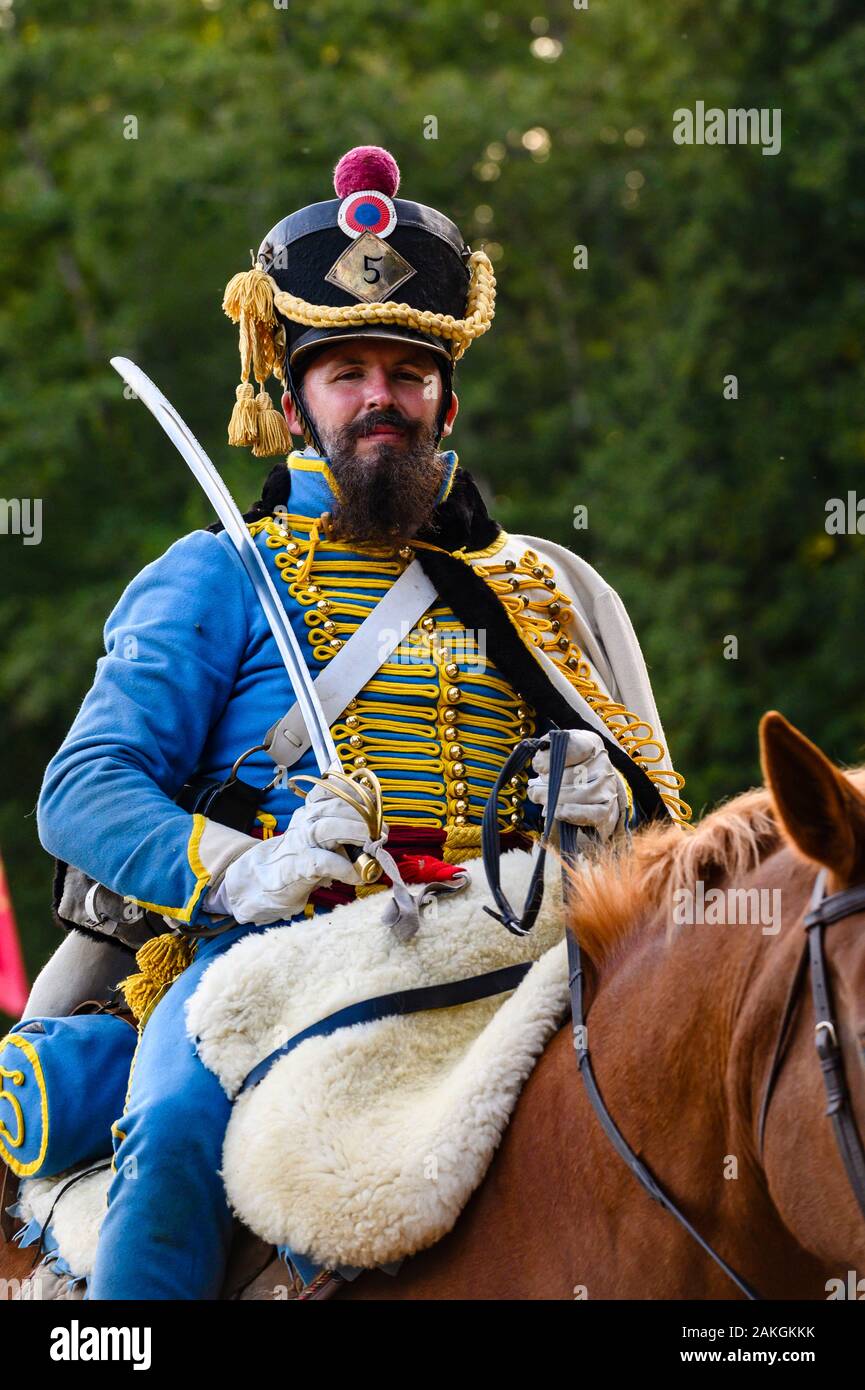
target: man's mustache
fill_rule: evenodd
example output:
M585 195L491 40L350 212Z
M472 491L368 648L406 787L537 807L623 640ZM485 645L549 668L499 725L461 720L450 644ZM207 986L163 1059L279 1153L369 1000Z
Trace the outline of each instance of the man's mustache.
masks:
M410 435L416 432L421 422L408 420L402 413L395 409L370 412L359 421L354 422L346 427L351 439L355 440L370 435L379 427L386 426L397 428Z

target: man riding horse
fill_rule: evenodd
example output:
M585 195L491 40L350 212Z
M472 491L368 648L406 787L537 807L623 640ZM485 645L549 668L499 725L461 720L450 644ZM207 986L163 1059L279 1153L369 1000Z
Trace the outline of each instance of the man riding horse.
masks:
M224 308L240 328L242 375L228 438L260 455L289 454L269 475L245 523L267 564L312 676L332 675L325 706L343 772L374 774L380 785L389 852L407 882L446 885L480 852L483 810L499 771L519 740L557 726L572 731L557 815L608 840L659 814L687 820L637 640L620 599L590 566L564 548L532 537L510 536L489 516L480 491L453 451L439 448L457 418L454 364L492 322L496 279L484 251L471 251L453 222L432 207L395 197L400 173L387 151L365 146L345 154L335 172L336 199L310 204L277 223L261 244L255 265L228 284ZM221 525L182 537L131 582L105 625L106 655L64 743L47 768L37 814L41 841L58 860L57 914L71 931L37 980L25 1016L61 1017L89 996L108 998L132 949L142 970L125 984L140 1029L123 1112L112 1126L114 1172L89 1289L89 1298L215 1298L222 1284L233 1221L219 1170L231 1103L184 1031L185 1006L207 966L246 934L325 912L368 893L356 852L369 841L369 825L356 807L320 783L305 800L264 747L266 732L295 698L254 587ZM533 781L520 774L498 795L497 820L503 843L530 847L542 823L550 755L540 752ZM287 766L292 778L317 771L308 738ZM415 560L428 589L395 589ZM265 384L272 373L283 384L283 416L275 410ZM386 620L368 619L394 590ZM2 1153L17 1172L15 1150Z

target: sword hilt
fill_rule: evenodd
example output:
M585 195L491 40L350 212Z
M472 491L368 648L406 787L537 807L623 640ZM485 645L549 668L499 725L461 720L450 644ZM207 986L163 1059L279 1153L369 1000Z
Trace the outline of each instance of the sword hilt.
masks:
M381 878L382 872L381 867L373 857L361 850L358 846L349 845L343 847L350 860L354 863L364 885L376 882Z
M319 777L302 773L289 779L288 785L300 796L307 795L296 786L296 782L307 782L313 785L323 786L358 811L366 823L372 841L382 838L383 821L381 787L377 777L367 769L357 769L347 773L340 768L333 768ZM381 878L383 870L375 858L355 845L344 845L343 849L356 868L364 885L371 884Z

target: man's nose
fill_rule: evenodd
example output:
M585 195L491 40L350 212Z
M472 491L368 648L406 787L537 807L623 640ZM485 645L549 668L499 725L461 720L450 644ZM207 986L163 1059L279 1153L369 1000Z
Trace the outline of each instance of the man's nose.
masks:
M365 397L367 410L385 409L395 404L393 391L389 374L384 369L380 368L369 374L366 383L366 390Z

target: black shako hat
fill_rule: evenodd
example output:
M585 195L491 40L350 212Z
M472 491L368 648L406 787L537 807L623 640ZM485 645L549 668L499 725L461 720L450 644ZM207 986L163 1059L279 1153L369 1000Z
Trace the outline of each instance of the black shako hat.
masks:
M494 314L495 279L489 259L483 251L470 251L456 225L437 209L395 197L401 174L391 153L376 146L360 146L346 153L335 167L334 182L337 199L314 203L287 216L275 225L262 242L253 269L233 277L226 289L223 309L240 327L241 381L229 428L229 443L251 447L256 457L289 452L292 443L283 415L275 410L264 384L272 373L291 393L312 444L324 452L297 389L306 362L333 340L371 336L416 342L435 354L442 380L442 401L438 416L439 438L451 400L453 367L474 339L489 329ZM249 375L260 384L257 397Z

